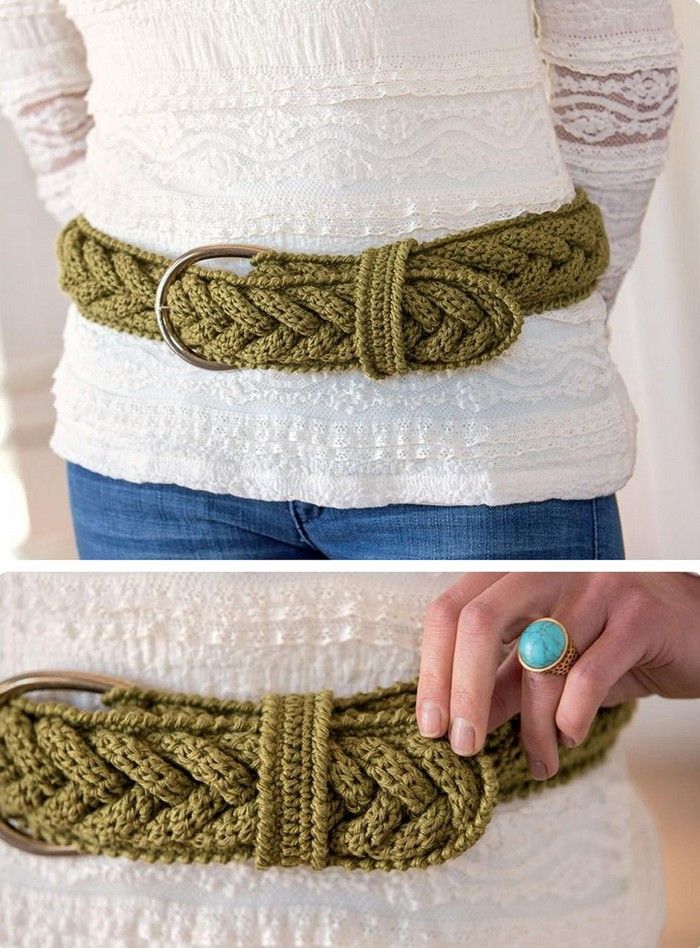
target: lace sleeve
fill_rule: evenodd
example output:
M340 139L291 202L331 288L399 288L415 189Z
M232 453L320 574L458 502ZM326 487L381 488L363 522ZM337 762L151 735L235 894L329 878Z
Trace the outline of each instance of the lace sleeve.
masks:
M92 119L88 114L85 96L90 80L82 38L73 23L65 16L57 0L0 0L0 99L2 112L12 124L36 175L38 193L50 212L62 223L75 214L70 198L72 182L84 159L86 135L92 126Z
M602 294L611 307L624 276L638 252L641 226L655 180L664 166L669 131L677 99L679 61L681 44L675 31L670 0L535 0L540 49L548 68L550 100L562 153L576 184L583 186L602 209L611 245L611 265L599 284Z

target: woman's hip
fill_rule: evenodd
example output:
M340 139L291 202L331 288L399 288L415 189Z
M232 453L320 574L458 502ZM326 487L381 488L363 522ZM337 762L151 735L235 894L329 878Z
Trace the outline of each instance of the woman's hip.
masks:
M86 559L623 559L624 551L619 515L615 495L582 500L553 499L539 502L498 505L460 505L390 504L385 506L337 508L297 500L267 501L191 489L174 484L139 483L108 477L69 463L69 485L74 525L80 557Z

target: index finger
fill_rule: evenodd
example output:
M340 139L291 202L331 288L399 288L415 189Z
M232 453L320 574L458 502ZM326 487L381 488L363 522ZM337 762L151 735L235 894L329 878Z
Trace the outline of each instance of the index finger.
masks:
M417 721L421 733L427 737L439 737L445 734L449 721L450 690L455 643L460 615L465 605L505 575L504 573L474 573L464 575L429 605L424 616L424 632L416 704Z

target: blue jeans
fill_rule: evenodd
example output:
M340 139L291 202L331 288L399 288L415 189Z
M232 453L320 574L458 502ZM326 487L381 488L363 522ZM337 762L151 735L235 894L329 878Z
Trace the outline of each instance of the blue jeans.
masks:
M586 500L559 500L498 506L441 506L396 504L383 507L342 509L295 501L262 501L189 489L175 485L139 484L100 475L73 464L68 465L70 498L78 550L81 559L347 559L623 559L624 550L615 496Z

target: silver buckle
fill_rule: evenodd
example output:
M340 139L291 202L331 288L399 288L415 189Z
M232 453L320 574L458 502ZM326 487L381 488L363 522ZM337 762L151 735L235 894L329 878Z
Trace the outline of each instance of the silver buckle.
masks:
M180 341L175 333L170 317L170 309L166 302L168 288L178 275L191 264L203 259L209 259L225 257L240 258L251 258L261 251L270 249L253 245L221 244L211 244L193 248L175 259L162 276L157 288L154 308L159 329L164 340L172 351L185 361L197 367L214 371L229 371L236 367L204 359Z
M102 694L116 687L128 687L129 683L124 680L95 674L79 672L58 672L39 671L21 674L10 678L0 683L0 706L21 695L38 690L56 690L79 691ZM0 840L18 849L31 854L50 856L75 856L84 854L67 846L57 845L33 838L0 819Z

